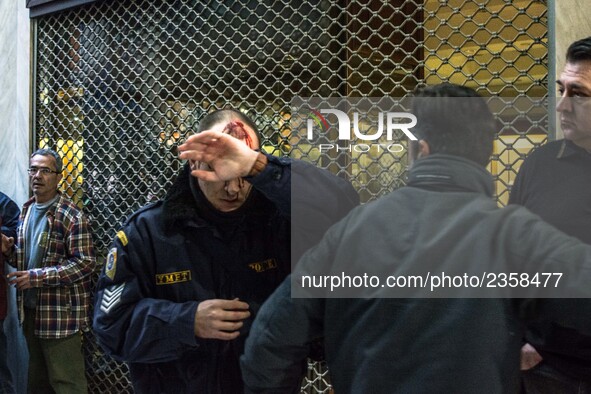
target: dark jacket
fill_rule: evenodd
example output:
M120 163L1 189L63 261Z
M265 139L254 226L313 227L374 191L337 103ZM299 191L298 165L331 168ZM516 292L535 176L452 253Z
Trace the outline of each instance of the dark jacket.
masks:
M94 325L96 335L103 348L116 359L128 362L135 391L143 393L238 393L243 390L238 360L243 351L244 341L259 307L288 274L291 268L290 245L290 211L292 203L291 183L292 177L305 177L314 188L310 192L309 207L315 207L318 201L332 200L331 206L325 208L323 215L330 224L343 216L359 201L350 184L310 165L297 161L282 160L269 156L269 163L263 172L250 180L253 189L244 205L231 213L220 213L211 207L185 167L164 200L144 208L132 215L117 236L98 284ZM199 339L194 336L194 318L199 301L215 298L228 299L238 298L249 304L251 317L243 326L241 335L233 341ZM303 234L301 239L309 239L309 234Z
M324 334L326 357L336 393L516 393L519 386L519 355L524 321L536 315L535 300L484 297L496 297L500 294L491 290L446 292L444 296L466 298L438 298L427 289L417 289L410 299L411 292L386 286L386 275L431 274L456 272L491 273L529 272L532 267L540 271L564 273L564 280L573 286L571 295L591 293L591 289L585 283L591 276L591 249L572 238L558 232L522 207L498 208L492 197L492 178L483 168L468 160L446 155L433 155L416 162L411 171L408 185L373 203L357 208L328 231L322 241L303 256L292 275L293 283L286 280L262 308L253 326L241 364L248 392L284 393L297 391L302 372L300 364L309 340ZM359 275L378 276L381 284L355 292L349 287L334 295L325 287L320 294L316 289L302 288L302 275ZM563 323L581 326L589 325L589 310L585 313ZM298 289L299 298L292 298L291 285ZM532 288L534 297L544 290Z
M509 203L522 205L558 229L591 245L591 154L567 139L547 143L533 151L523 163L512 187ZM531 323L525 338L540 354L546 364L571 377L591 382L591 337L568 327L563 327L555 322L541 320ZM544 299L539 308L564 314L576 314L581 304L591 300L569 299Z
M16 239L16 229L17 229L20 212L18 205L13 201L6 195L0 191L0 216L2 219L1 232L8 237L12 237Z
M4 193L0 192L0 216L1 232L8 237L14 238L16 243L16 232L20 211L17 204L8 197ZM3 254L0 258L0 321L6 318L7 308L7 286L4 268L4 258Z

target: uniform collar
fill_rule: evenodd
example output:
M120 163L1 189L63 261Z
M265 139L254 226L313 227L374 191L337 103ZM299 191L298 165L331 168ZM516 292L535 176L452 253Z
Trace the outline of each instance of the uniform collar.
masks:
M200 219L197 211L194 198L191 191L189 182L190 172L189 165L185 164L179 173L163 200L164 225L168 229L175 229L180 225L195 221L202 225L205 225L204 221Z
M165 226L170 229L178 228L178 226L188 225L199 227L210 227L213 225L226 224L229 222L241 222L246 214L253 216L253 215L264 214L269 208L265 205L266 200L258 191L253 188L247 200L240 208L234 211L226 213L218 211L209 203L201 191L197 183L190 173L190 169L187 163L179 173L175 181L169 190L163 201L163 207Z

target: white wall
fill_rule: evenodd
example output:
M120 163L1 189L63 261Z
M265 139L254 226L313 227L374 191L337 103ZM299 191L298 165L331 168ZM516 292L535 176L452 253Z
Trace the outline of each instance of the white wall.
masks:
M0 0L0 189L21 207L28 197L28 177L27 173L30 135L30 56L31 26L24 0ZM8 360L13 372L17 392L25 392L27 356L26 344L20 330L16 315L15 289L11 288L8 295L9 314L4 323L5 332L8 338Z
M30 117L30 42L31 38L28 11L25 7L25 1L17 0L1 0L0 5L0 152L0 189L16 201L19 206L28 198L28 192L27 173L30 133L29 121Z

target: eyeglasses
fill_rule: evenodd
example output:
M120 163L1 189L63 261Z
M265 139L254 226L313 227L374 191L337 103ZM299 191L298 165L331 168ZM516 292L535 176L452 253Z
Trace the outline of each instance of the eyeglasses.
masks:
M27 169L28 174L31 176L32 176L38 173L39 172L43 175L48 175L52 173L58 174L59 173L58 171L54 171L46 167L31 167Z

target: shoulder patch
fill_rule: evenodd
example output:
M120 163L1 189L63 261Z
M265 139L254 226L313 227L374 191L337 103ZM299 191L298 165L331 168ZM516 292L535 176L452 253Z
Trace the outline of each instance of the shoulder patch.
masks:
M117 237L121 242L123 246L126 246L128 243L128 239L124 231L123 230L119 230L116 235Z
M110 250L106 260L105 271L105 275L111 279L112 281L114 278L116 273L117 253L117 248L112 248Z

